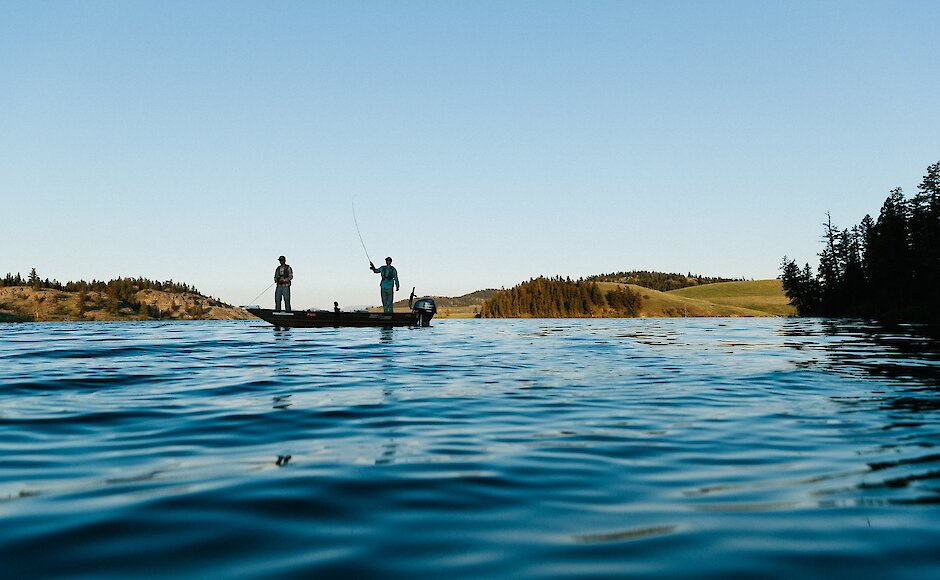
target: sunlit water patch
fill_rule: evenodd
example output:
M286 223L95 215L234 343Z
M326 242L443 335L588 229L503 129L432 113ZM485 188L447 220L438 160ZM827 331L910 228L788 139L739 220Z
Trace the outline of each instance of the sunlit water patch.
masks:
M940 565L940 344L920 327L883 327L869 323L787 319L635 319L627 320L440 320L432 328L275 330L255 322L0 324L0 569L5 577L170 575L196 576L503 577L937 577Z

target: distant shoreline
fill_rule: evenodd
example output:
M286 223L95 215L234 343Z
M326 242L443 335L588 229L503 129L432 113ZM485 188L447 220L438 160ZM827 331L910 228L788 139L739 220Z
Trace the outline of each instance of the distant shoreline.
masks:
M104 293L96 291L76 292L26 286L0 287L0 322L173 321L204 320L250 320L255 318L242 308L226 304L214 298L190 292L171 292L156 290L139 290L129 295L123 303L117 304ZM635 318L765 317L796 316L795 311L784 294L781 280L765 280L723 282L689 287L663 292L636 285L611 282L597 282L603 289L626 287L642 298ZM438 319L472 319L480 316L484 302L502 290L480 290L457 298L438 297ZM408 311L407 300L395 302L395 311ZM508 318L534 318L529 315Z
M254 318L244 309L226 304L216 299L189 292L178 293L155 290L140 290L133 293L124 301L118 301L104 292L94 291L78 292L23 286L0 287L0 322L93 322L160 320L245 320Z

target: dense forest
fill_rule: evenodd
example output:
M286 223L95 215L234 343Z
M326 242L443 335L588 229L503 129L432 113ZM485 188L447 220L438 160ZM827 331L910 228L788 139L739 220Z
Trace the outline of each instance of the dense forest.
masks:
M507 318L600 317L634 317L639 311L641 299L639 295L627 288L605 291L595 282L584 280L573 281L568 278L549 278L539 277L520 284L508 290L499 290L481 306L481 316L485 318Z
M617 272L590 276L584 279L590 282L608 282L632 284L664 292L692 286L724 282L739 281L743 279L707 277L689 273L685 275L676 273L670 273L643 271L632 271L628 272Z
M853 316L920 321L940 322L940 195L940 161L928 168L915 196L907 200L900 188L892 190L883 204L877 219L865 216L858 225L841 230L832 224L831 217L824 225L823 236L824 248L819 254L819 265L815 274L808 263L801 269L794 260L784 257L782 267L782 279L785 292L801 316Z

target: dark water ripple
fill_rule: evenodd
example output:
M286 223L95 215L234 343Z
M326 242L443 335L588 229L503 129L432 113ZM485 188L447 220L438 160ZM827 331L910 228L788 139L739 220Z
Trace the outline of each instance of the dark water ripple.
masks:
M940 344L921 327L819 320L690 319L686 320L607 320L437 321L431 329L337 329L278 331L254 323L0 324L0 569L5 577L235 576L360 577L782 577L923 578L940 576Z

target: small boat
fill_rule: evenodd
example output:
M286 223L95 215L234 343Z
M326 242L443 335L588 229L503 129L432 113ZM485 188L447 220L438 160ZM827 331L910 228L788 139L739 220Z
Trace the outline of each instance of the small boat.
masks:
M409 300L411 311L389 313L360 311L348 312L332 310L280 311L247 306L246 310L253 315L278 327L289 328L332 327L395 327L412 326L427 327L436 312L436 304L432 298L426 297L413 302Z

